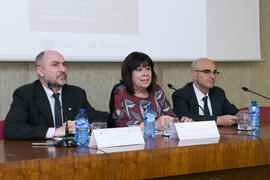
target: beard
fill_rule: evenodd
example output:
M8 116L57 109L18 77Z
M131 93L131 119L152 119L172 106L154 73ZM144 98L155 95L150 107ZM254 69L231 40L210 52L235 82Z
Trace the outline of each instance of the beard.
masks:
M55 87L59 87L59 88L65 85L67 80L67 76L66 73L62 72L60 73L56 76L56 80L47 80L47 84L50 84L50 86ZM64 83L58 83L57 80L59 78L63 78ZM63 76L65 77L60 77Z

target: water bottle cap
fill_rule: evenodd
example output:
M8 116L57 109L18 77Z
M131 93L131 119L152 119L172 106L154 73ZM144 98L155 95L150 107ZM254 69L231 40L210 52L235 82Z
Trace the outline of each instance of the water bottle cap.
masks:
M252 101L252 104L256 104L256 101Z
M152 109L152 106L151 105L147 105L147 109Z
M79 109L79 113L85 113L85 109Z

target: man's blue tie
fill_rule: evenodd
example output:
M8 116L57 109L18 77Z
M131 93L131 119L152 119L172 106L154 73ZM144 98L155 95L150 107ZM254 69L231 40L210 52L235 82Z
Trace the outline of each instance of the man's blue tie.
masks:
M202 99L204 103L204 116L210 116L210 112L207 104L207 100L208 96L206 96Z

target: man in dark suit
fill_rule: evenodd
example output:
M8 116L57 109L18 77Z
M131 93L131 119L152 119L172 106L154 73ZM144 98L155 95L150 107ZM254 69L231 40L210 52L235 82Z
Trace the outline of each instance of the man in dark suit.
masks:
M191 68L191 75L194 82L187 83L184 87L179 89L174 92L172 96L174 109L175 114L180 118L184 116L191 118L195 121L212 120L216 120L217 125L230 126L236 123L237 117L233 115L236 115L239 110L232 104L226 99L225 92L220 88L215 86L216 75L220 73L217 71L215 63L209 59L205 58L201 58L193 62Z
M94 120L97 121L105 121L108 117L107 113L104 113L97 111L89 104L85 91L79 87L66 84L67 74L67 70L64 58L61 54L55 51L43 51L36 58L36 69L39 79L30 84L25 85L15 90L13 97L13 102L5 120L4 135L6 139L43 139L56 137L65 135L66 116L70 120L74 120L79 108L85 109L90 122ZM70 133L75 133L75 125L74 121L68 121L68 125Z

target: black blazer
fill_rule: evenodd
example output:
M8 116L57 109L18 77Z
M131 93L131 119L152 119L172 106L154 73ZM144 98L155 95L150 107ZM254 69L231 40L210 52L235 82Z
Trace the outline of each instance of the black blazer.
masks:
M235 115L239 110L232 104L226 98L224 90L216 86L209 90L209 96L211 103L212 108L213 116L207 116L199 115L199 106L193 86L192 82L188 83L184 86L185 87L179 89L174 92L172 96L173 102L173 109L175 114L180 118L184 117L183 116L191 118L195 121L212 120L216 120L217 116L226 115Z
M11 105L10 109L5 119L4 133L5 139L45 139L47 131L49 127L54 127L53 118L50 105L45 91L40 81L36 79L33 83L25 85L15 90L13 97L13 101ZM76 86L64 85L62 88L62 104L64 113L64 117L74 120L78 112L78 108L84 108L89 119L89 122L96 121L107 121L108 117L108 113L97 111L89 104L86 94L84 90ZM68 108L72 108L71 114L67 113Z

